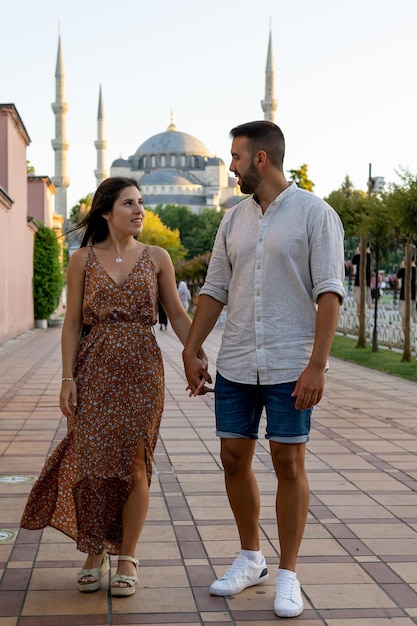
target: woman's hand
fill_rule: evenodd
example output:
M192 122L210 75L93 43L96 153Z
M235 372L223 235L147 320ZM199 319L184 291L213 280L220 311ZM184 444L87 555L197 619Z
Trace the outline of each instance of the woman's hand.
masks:
M77 405L77 393L76 384L74 380L69 381L67 380L62 381L60 396L60 407L64 415L68 418L74 417L75 410Z

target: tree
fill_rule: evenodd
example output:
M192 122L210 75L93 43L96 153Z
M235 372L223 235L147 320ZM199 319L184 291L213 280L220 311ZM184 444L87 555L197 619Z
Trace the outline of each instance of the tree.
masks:
M211 251L213 247L215 237L220 223L224 215L223 211L219 212L213 209L204 209L202 213L194 216L194 224L189 232L180 239L188 251L187 258L191 259L197 256L203 255L207 250Z
M43 320L49 318L58 305L64 281L60 257L61 252L59 243L55 232L40 222L36 222L38 230L35 234L34 245L33 276L33 287L34 311L35 319Z
M402 168L397 173L401 179L401 184L391 184L385 199L387 207L392 213L399 239L404 243L405 249L405 268L404 287L405 313L404 346L402 361L411 361L411 339L410 335L411 325L411 281L412 271L411 267L412 249L417 240L417 175L413 175L409 170Z
M297 169L288 170L291 180L296 182L299 187L308 191L313 192L315 184L308 178L308 165L304 164Z
M359 235L360 239L360 249L365 251L369 225L369 212L370 208L369 199L366 193L362 191L354 189L349 177L347 176L339 189L334 191L325 199L336 211L339 215L344 226L346 236ZM365 313L366 291L366 263L360 263L359 267L361 274L359 278L359 283L361 288L360 295L360 302L358 312L358 318L359 326L357 348L366 348L366 320Z
M182 246L178 230L172 230L163 224L159 216L154 213L150 210L147 210L142 233L139 238L144 244L156 245L166 249L170 255L174 265L185 257L186 251L184 247Z
M154 211L160 218L163 223L170 228L179 230L181 241L187 252L186 258L191 259L196 256L203 255L208 250L212 249L216 233L224 212L213 209L205 208L201 214L194 214L187 206L167 205L158 205Z
M90 209L92 204L92 200L93 198L92 194L88 194L88 195L78 201L72 208L70 214L70 221L75 224L79 223Z
M35 169L33 165L31 164L29 160L26 160L27 174L30 175L34 175L35 173Z

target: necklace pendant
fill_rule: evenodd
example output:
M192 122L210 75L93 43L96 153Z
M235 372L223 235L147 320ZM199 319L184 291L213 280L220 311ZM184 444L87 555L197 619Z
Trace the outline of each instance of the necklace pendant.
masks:
M122 262L122 258L119 256L115 259L116 263L120 263Z

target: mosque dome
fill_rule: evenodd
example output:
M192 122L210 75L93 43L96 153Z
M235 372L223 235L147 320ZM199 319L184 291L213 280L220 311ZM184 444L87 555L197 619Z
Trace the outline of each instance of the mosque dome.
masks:
M158 169L160 170L153 171L148 174L145 174L141 180L141 185L169 185L186 186L192 184L202 184L193 176L185 172L171 169L167 170Z
M178 131L175 124L171 123L166 131L153 136L146 140L137 150L134 156L141 157L145 155L162 153L194 155L210 157L210 152L202 142L196 138L186 133Z

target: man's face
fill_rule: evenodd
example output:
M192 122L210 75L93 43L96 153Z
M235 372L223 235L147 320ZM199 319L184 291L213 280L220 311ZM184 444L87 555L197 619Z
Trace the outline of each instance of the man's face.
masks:
M254 157L248 147L248 138L240 136L233 139L231 151L232 159L229 170L235 174L238 183L241 189L242 193L247 194L255 193L262 181L262 178L257 169L254 163Z

